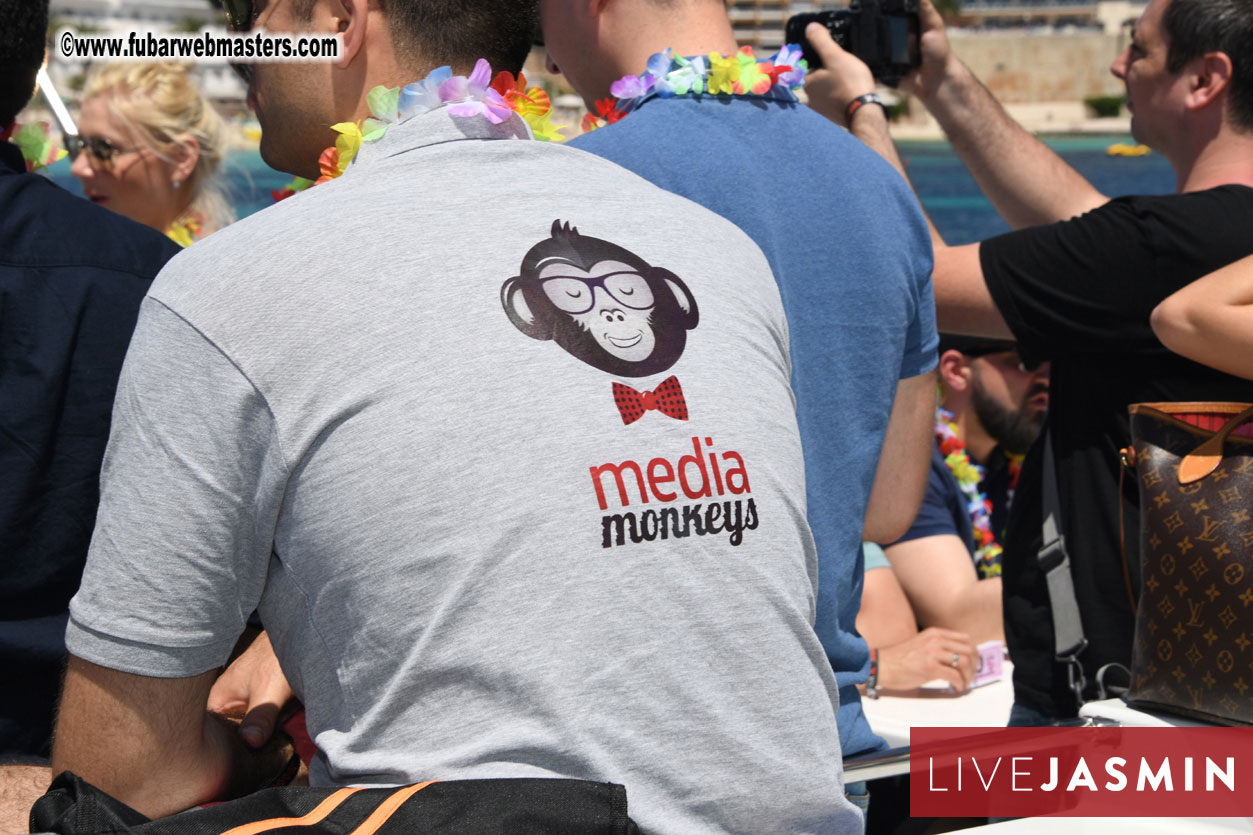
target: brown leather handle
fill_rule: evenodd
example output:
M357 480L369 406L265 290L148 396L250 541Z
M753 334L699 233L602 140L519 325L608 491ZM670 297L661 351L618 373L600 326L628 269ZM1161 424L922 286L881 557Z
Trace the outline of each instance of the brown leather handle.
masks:
M1180 484L1188 484L1198 481L1211 474L1218 467L1222 460L1224 445L1230 434L1236 429L1253 418L1253 406L1230 419L1216 434L1215 434L1182 459L1179 466L1178 479Z

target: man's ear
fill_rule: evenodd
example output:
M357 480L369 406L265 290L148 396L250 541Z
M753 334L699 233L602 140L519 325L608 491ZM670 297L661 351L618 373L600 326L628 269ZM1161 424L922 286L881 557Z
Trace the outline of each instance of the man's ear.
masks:
M964 393L969 389L972 375L969 358L957 350L947 350L940 355L938 368L941 382L946 391L959 392Z
M343 37L339 55L333 65L338 69L346 69L355 57L364 47L366 33L368 4L367 0L331 0L330 12L336 32Z
M1210 52L1195 60L1193 64L1190 88L1185 101L1185 106L1190 110L1200 110L1207 107L1219 98L1231 82L1233 73L1232 59L1225 52Z

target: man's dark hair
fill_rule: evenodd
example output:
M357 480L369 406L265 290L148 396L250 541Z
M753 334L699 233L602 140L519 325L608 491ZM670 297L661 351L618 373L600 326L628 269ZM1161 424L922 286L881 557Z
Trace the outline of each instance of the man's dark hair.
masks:
M480 57L490 62L493 73L505 70L516 74L521 70L533 44L537 25L537 0L375 0L387 17L398 59L403 62L406 56L420 56L433 66L447 65L468 71ZM308 17L314 4L313 0L303 0L295 7L297 14Z
M37 73L44 59L49 10L49 0L0 0L0 130L12 122L29 101L34 91Z
M1253 131L1253 0L1171 0L1164 13L1163 27L1169 39L1167 66L1170 72L1177 73L1187 63L1209 52L1224 52L1233 63L1233 76L1228 89L1232 121L1239 128Z

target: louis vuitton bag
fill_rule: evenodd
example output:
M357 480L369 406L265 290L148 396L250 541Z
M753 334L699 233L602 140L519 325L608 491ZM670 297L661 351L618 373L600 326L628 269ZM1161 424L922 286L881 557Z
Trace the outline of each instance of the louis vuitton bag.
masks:
M1236 403L1151 403L1130 406L1133 446L1123 457L1138 479L1141 512L1140 541L1142 586L1137 611L1129 700L1132 705L1226 725L1253 725L1253 407Z

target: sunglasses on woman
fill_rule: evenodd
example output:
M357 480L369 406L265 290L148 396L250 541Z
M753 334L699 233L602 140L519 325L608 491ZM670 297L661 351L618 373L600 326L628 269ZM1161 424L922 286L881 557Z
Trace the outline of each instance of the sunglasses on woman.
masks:
M106 139L94 136L69 135L65 137L65 147L71 160L77 159L79 153L85 150L95 159L108 168L112 167L118 155L139 151L141 148L119 148Z

